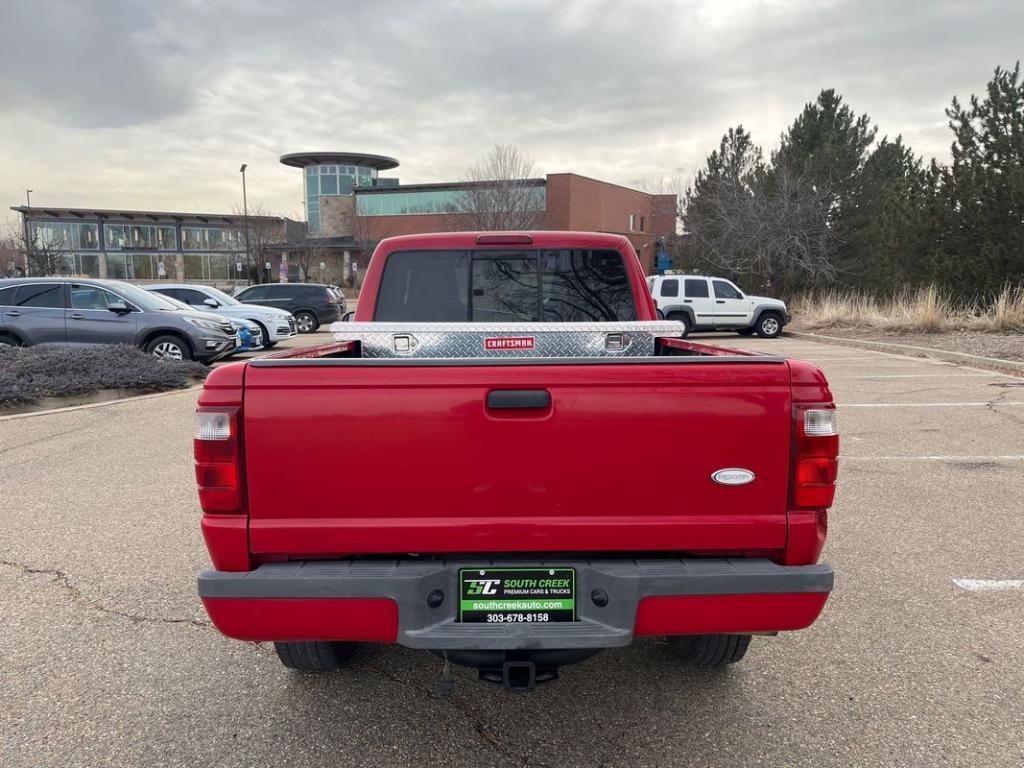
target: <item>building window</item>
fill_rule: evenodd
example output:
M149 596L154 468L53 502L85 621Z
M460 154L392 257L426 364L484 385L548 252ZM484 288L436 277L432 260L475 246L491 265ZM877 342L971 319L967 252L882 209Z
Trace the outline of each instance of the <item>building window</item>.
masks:
M176 250L177 246L174 226L115 224L104 224L104 233L107 250L117 250L127 248L138 248L160 250Z
M93 223L31 221L30 235L36 248L49 250L98 249L98 225Z
M126 254L107 254L107 279L129 279L127 260Z
M458 189L357 194L356 199L357 215L364 216L405 215L454 213L464 206L461 199L465 192ZM531 187L530 198L531 205L534 210L545 210L546 192L543 186Z
M646 219L646 217L641 215L640 218L640 231L643 232L645 231Z
M213 250L230 251L239 250L242 239L240 231L236 229L209 227L182 227L182 250L190 251L201 250Z
M182 250L206 250L208 246L207 229L198 227L181 227Z
M320 195L338 195L338 176L324 176L320 178Z
M228 254L222 253L196 254L190 253L184 255L184 276L186 280L221 281L232 278L231 272L233 259Z
M99 278L99 254L63 254L58 257L57 264L58 273L63 276Z
M635 214L629 214L628 231L632 232L635 231L635 220L636 218Z

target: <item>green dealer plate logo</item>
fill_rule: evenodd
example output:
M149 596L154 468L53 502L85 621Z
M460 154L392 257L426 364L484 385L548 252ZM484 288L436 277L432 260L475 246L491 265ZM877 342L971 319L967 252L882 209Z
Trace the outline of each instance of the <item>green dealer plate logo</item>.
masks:
M496 623L534 623L571 622L576 620L575 601L575 572L574 568L466 568L459 571L460 593L459 622Z

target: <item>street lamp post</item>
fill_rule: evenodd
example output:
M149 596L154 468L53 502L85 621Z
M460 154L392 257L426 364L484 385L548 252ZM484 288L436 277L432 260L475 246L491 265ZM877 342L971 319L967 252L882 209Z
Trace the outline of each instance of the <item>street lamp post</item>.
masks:
M29 219L31 215L31 205L30 196L33 191L32 189L26 189L26 213L24 217L24 232L25 254L25 276L30 276L30 254Z
M245 173L248 165L243 163L240 167L240 172L242 177L243 195L243 207L244 229L246 256L246 266L250 273L252 268L249 238L249 226L247 208L247 199Z

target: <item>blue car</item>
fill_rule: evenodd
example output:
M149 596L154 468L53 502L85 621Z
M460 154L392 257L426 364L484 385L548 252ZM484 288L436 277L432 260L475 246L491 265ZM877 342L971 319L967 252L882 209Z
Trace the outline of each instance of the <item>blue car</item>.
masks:
M237 318L229 318L239 335L239 344L235 351L237 353L257 351L263 349L263 339L262 330L259 325L251 321Z

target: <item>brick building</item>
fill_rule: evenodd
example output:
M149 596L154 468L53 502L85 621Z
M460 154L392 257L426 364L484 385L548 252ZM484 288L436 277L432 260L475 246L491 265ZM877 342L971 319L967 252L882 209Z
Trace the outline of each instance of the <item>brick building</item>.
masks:
M312 152L285 155L281 159L282 164L302 169L308 236L303 243L282 244L278 249L287 262L299 260L331 274L341 274L348 284L364 265L376 242L391 236L473 228L459 200L474 185L462 182L401 185L398 179L379 175L399 166L394 158L358 153ZM530 188L530 200L537 208L543 229L598 231L625 235L634 246L647 272L652 272L657 240L675 233L676 205L675 195L656 195L571 173L557 173L523 182Z

